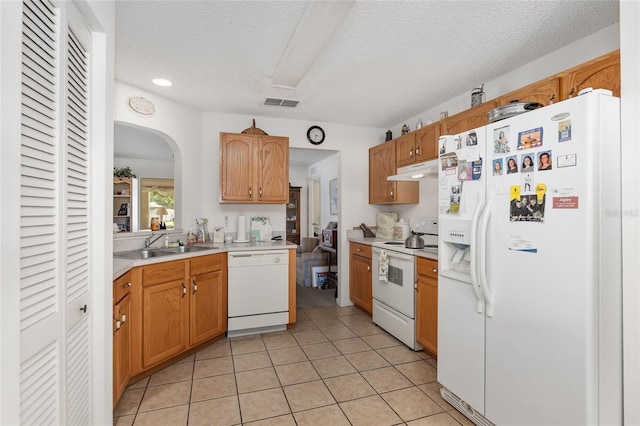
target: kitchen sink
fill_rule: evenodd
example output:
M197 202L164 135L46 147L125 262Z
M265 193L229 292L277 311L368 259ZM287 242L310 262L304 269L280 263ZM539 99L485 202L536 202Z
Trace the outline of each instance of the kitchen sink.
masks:
M207 250L217 249L218 247L188 246L178 246L180 247L164 248L156 248L150 249L148 248L144 249L120 252L114 253L114 257L136 260L139 259L146 259L185 253L189 253Z
M180 253L187 253L200 251L205 250L217 249L219 247L213 247L193 246L178 246L180 247L162 248L161 251L173 254Z
M122 252L118 252L114 253L114 257L129 259L145 259L157 257L162 256L167 256L176 253L163 251L159 249L142 249L140 250L135 250Z

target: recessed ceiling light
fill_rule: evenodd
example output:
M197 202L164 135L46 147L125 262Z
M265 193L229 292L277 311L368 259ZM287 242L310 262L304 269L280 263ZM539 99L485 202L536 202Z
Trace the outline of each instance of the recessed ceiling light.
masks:
M152 80L153 83L159 86L166 87L168 87L172 85L172 82L166 79L158 78L156 78Z

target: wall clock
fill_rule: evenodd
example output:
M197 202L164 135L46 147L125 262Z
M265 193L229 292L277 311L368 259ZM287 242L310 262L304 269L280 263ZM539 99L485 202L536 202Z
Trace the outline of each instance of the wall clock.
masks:
M139 114L146 116L150 116L154 114L156 110L154 104L149 100L139 96L135 96L127 98L127 104L131 110Z
M324 142L325 138L325 132L321 127L317 126L312 126L308 129L307 134L307 138L311 144L318 145Z

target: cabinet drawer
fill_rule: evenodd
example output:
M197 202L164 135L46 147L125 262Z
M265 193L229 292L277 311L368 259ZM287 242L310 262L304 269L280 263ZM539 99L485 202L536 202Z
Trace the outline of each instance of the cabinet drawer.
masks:
M114 280L113 287L113 300L114 304L118 303L121 299L129 293L131 288L132 275L131 270L118 278Z
M372 257L372 251L371 246L363 244L355 243L351 242L351 250L352 254L354 254L371 259Z
M163 283L175 280L183 280L185 276L185 261L171 261L142 267L142 280L143 286L154 285L154 284Z
M190 270L190 274L191 276L203 274L204 273L222 270L224 267L224 261L226 254L218 254L203 256L195 257L189 260Z
M438 276L438 261L422 257L417 257L417 274L422 275L433 278L437 280Z

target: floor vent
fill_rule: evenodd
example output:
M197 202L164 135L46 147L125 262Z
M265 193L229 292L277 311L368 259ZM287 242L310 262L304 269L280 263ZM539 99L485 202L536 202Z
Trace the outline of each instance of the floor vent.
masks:
M270 98L266 98L264 104L264 105L271 106L277 106L294 108L298 105L299 101L293 100L284 99Z

